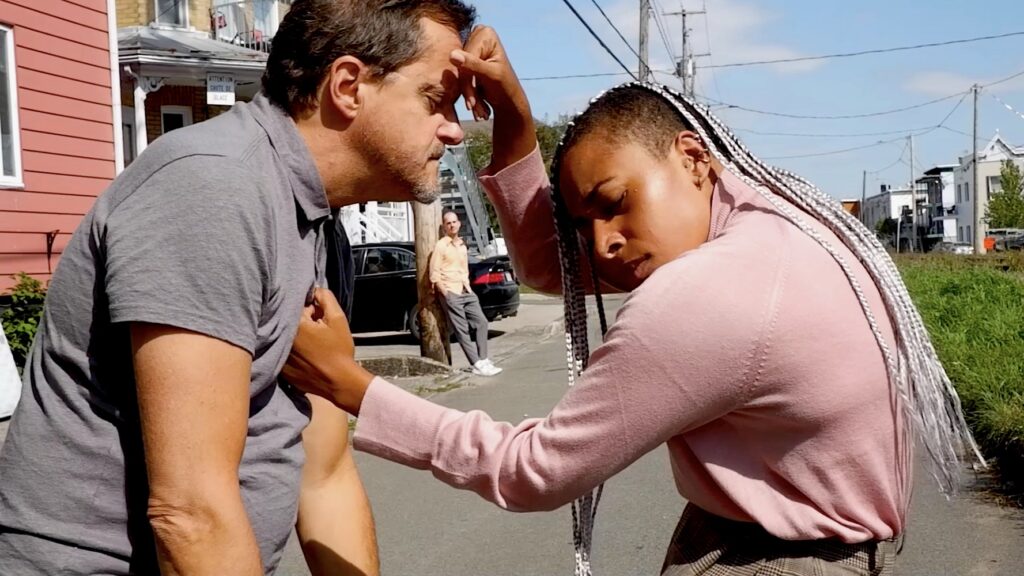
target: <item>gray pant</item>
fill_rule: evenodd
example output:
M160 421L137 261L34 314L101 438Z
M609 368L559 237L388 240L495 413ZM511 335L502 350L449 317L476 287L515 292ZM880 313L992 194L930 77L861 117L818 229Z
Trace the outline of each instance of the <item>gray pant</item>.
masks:
M471 365L475 365L478 360L488 358L487 342L488 338L488 323L480 305L479 299L475 293L455 294L447 291L443 299L448 318L455 333L458 342ZM471 337L471 328L475 336L475 347Z

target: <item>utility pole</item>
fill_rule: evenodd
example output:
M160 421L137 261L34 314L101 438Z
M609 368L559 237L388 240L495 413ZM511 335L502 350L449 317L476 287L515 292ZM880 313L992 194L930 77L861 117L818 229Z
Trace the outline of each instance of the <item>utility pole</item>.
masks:
M692 99L695 94L695 83L696 71L695 58L709 56L709 54L693 54L690 43L690 30L687 24L687 15L703 15L706 11L687 11L680 1L680 10L676 12L669 12L663 15L668 16L680 16L682 29L682 42L680 58L676 65L676 75L682 79L684 95Z
M979 182L979 160L977 147L978 137L978 98L980 90L980 86L976 84L972 86L973 98L973 155L972 167L974 195L974 200L973 204L974 212L973 224L974 228L973 241L975 254L984 254L986 250L984 244L985 235L982 227L986 203L982 196L982 192Z
M918 238L917 223L917 193L916 184L914 180L914 167L913 134L909 135L910 167L910 189L911 211L911 225L910 251L912 254L915 250L915 244Z
M411 202L414 218L416 266L416 276L419 305L417 309L419 324L421 356L449 364L451 357L446 316L437 297L429 277L429 263L431 255L439 239L441 220L441 204L439 200L428 205L417 202Z
M861 202L858 215L861 222L864 226L868 225L866 217L866 178L867 172L865 169L862 174L862 193Z
M650 0L640 0L640 19L639 42L639 80L643 82L648 82L651 78L648 55L649 53L649 26L651 15L651 9Z

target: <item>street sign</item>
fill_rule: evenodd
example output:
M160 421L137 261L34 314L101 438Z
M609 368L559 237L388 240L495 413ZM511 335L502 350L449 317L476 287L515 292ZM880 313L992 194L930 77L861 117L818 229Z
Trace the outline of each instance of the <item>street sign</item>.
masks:
M233 106L235 102L235 81L233 76L208 74L207 79L207 105Z

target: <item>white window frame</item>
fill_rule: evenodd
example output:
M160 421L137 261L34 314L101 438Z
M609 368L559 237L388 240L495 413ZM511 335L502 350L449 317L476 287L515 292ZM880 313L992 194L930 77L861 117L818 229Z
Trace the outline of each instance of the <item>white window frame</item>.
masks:
M161 130L161 136L167 133L164 123L164 114L181 114L184 119L182 128L193 124L193 119L192 108L188 106L172 105L160 106Z
M188 0L175 0L179 6L179 10L183 10L183 24L180 26L173 24L161 23L159 19L161 13L159 5L159 0L152 0L154 7L154 23L159 26L164 26L172 28L182 28L187 29L190 27L189 6Z
M13 161L13 175L4 175L3 164L3 158L0 154L0 188L24 188L21 156L19 110L18 97L18 88L16 74L17 69L15 55L14 31L12 27L0 24L0 30L4 34L5 51L7 55L8 78L10 94L8 95L9 111L11 126L11 145Z
M1001 183L1001 175L999 176L988 176L986 179L986 183L988 194L991 195L1002 191Z

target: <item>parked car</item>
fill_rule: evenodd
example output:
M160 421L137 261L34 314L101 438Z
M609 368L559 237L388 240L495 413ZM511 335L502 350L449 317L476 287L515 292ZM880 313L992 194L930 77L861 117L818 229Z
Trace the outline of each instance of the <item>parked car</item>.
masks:
M1010 245L1024 237L1024 229L1016 228L1002 228L1000 229L993 229L989 231L988 236L993 238L993 248L997 251L1002 251L1010 249Z
M353 333L409 330L417 340L419 336L418 315L418 295L416 280L414 243L410 242L387 242L352 246L356 272L352 315L350 322ZM517 315L519 305L519 285L507 256L496 256L480 260L470 257L469 272L471 287L480 299L481 306L488 321Z
M1005 238L1002 243L1002 249L1009 251L1020 251L1024 250L1024 234ZM999 245L997 242L997 250Z
M938 242L932 250L937 253L943 253L963 255L969 255L974 253L973 245L965 242Z

